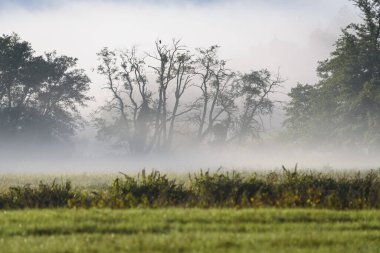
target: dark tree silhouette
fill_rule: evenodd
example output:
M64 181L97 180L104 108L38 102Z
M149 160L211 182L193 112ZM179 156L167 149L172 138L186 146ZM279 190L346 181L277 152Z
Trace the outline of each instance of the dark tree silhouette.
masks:
M2 139L8 138L13 139L50 140L65 139L74 134L76 129L81 126L83 122L78 110L82 106L91 98L86 95L89 88L90 80L81 69L76 68L77 59L65 56L59 56L54 52L41 56L37 56L29 43L20 39L16 34L0 36L0 135Z

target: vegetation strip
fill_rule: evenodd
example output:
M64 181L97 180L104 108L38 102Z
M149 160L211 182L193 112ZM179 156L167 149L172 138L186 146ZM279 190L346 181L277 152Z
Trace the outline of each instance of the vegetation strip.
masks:
M64 207L73 208L148 208L171 207L191 207L210 208L214 207L239 208L280 207L293 208L297 207L310 208L351 209L367 209L380 207L380 170L374 170L363 173L337 174L307 171L288 170L284 167L282 172L269 172L265 174L252 174L246 175L236 172L224 172L218 171L214 173L209 171L190 174L187 180L170 179L156 170L146 174L145 169L135 177L123 174L115 179L111 185L102 187L98 189L73 188L69 181L58 183L54 181L48 184L42 182L37 186L28 185L11 187L7 190L0 192L0 209L46 208L60 208Z

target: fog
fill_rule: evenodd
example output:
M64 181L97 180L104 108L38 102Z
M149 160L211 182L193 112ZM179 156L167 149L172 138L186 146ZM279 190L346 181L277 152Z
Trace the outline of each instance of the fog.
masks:
M81 146L76 152L61 151L42 148L33 152L17 151L1 150L2 154L2 162L0 168L0 173L43 173L54 174L102 173L135 173L143 169L156 169L163 172L180 173L196 172L202 169L215 171L221 167L225 170L254 171L271 171L281 169L281 165L293 169L297 163L298 169L332 171L362 169L375 169L379 167L379 157L375 154L369 154L364 151L352 150L348 148L334 149L318 149L312 148L306 149L291 145L267 144L253 147L242 147L232 146L222 149L212 148L180 149L168 154L162 153L139 156L111 154L107 152L96 152L93 148L89 150L83 150Z
M343 27L359 19L357 12L348 0L288 1L247 1L49 1L0 1L0 33L7 34L15 32L24 40L29 41L37 54L53 51L79 59L78 67L83 68L92 81L89 93L94 99L79 110L88 124L64 144L38 141L27 144L22 141L3 143L0 152L0 173L66 173L135 171L143 168L182 172L193 170L222 168L245 170L256 169L261 170L278 168L282 165L289 167L298 166L305 169L332 169L375 168L380 165L380 157L364 148L328 145L323 147L310 145L288 144L280 139L284 117L283 106L289 99L286 95L298 82L312 84L317 82L316 68L319 61L328 58ZM109 99L109 94L104 88L107 79L97 73L96 69L99 64L97 53L104 47L112 49L123 49L135 46L143 54L155 49L155 41L160 40L169 44L173 38L180 39L188 49L205 48L216 44L221 46L219 52L220 58L227 60L229 68L243 72L267 68L272 73L280 73L283 82L271 97L276 102L273 114L264 116L265 131L260 139L252 143L242 145L232 144L221 147L207 143L201 145L179 140L170 152L152 152L142 155L130 154L122 148L116 148L108 143L97 140L93 120L95 110ZM151 83L155 82L154 71L147 68L147 77Z

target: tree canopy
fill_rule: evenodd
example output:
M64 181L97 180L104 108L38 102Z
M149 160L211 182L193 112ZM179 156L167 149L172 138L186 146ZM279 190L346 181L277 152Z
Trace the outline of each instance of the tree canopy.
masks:
M320 80L316 85L299 85L291 90L289 95L291 100L286 109L288 118L285 122L289 136L295 140L311 140L323 142L332 141L336 143L341 143L366 146L380 143L380 0L353 0L354 4L359 8L363 21L357 24L353 23L344 28L341 35L335 45L335 49L328 60L320 62L318 69Z
M81 117L79 113L79 107L84 106L90 98L87 94L89 87L90 81L82 69L77 68L77 59L66 56L59 56L54 52L37 55L33 50L30 43L21 40L16 34L0 36L0 136L3 140L7 138L14 139L49 140L66 138L74 134L76 129L81 126Z

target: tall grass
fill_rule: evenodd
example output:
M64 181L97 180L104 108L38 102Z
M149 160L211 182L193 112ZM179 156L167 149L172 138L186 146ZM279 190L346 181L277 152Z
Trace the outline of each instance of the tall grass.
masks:
M65 182L48 184L41 183L37 186L32 187L28 185L12 187L0 193L0 208L7 209L30 208L53 208L58 207L81 208L102 208L173 207L192 207L209 208L216 207L239 208L280 207L325 208L342 210L347 209L363 209L380 208L380 170L374 170L363 173L335 174L311 171L298 171L297 167L291 170L284 167L281 172L271 172L264 174L253 173L248 175L237 172L209 171L202 171L198 173L190 174L184 183L155 171L148 173L144 170L134 177L121 173L119 177L115 178L112 184L97 190L78 188L72 188L69 181Z

